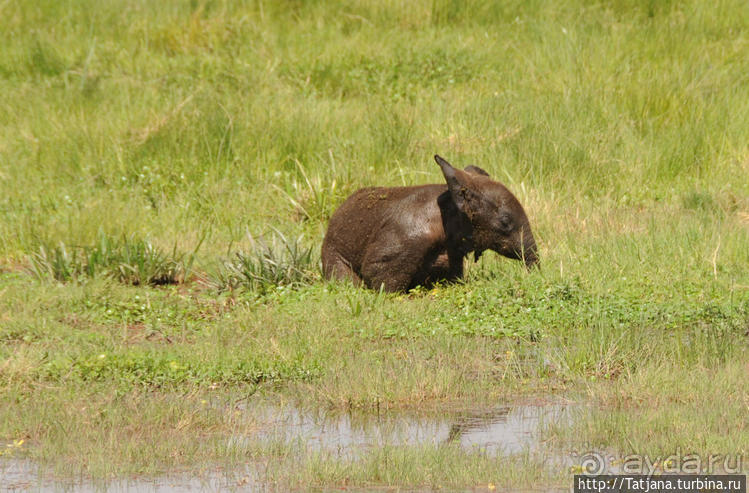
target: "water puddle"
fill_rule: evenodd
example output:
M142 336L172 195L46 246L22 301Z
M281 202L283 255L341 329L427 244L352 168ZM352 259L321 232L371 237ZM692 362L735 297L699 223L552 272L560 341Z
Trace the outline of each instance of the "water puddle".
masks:
M244 491L259 492L268 490L264 484L257 480L254 470L224 472L220 469L188 473L173 474L150 478L129 478L95 481L88 479L75 480L68 478L64 480L47 475L33 462L20 459L0 459L0 492L40 492L44 493L61 492L90 493L113 492L149 493L205 492Z
M548 455L543 440L544 427L571 419L571 406L561 401L526 404L507 404L489 408L466 410L457 409L440 413L390 412L377 415L358 413L333 413L301 409L290 404L278 405L252 401L232 410L238 410L259 425L259 430L250 436L238 435L229 438L228 445L238 447L260 443L282 442L298 447L300 454L319 451L347 460L354 460L379 447L459 444L467 451L478 451L492 455L513 454L527 452ZM49 476L31 461L3 457L0 461L0 491L30 491L51 492L64 491L87 492L111 491L144 492L221 491L274 491L274 487L262 480L261 467L248 466L243 470L226 471L219 469L177 474L153 478L118 479L106 481L62 480Z
M540 433L546 425L570 419L568 405L558 402L539 405L505 405L479 410L457 410L436 416L413 413L383 413L378 416L369 414L333 414L322 412L304 411L292 406L279 407L247 406L244 410L258 417L259 422L265 425L259 436L263 438L304 444L307 450L328 452L342 457L355 458L372 449L384 446L415 445L437 445L447 443L458 443L468 450L476 450L492 455L513 454L525 451L536 452L541 446ZM243 437L232 437L240 442Z

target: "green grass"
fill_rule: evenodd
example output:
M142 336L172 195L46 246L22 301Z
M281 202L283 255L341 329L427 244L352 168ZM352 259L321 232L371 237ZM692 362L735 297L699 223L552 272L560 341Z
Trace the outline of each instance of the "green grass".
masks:
M208 284L220 291L240 289L263 294L269 289L279 286L296 286L308 283L319 277L319 256L313 253L314 247L303 244L303 237L287 238L275 229L269 241L263 238L254 239L250 235L251 249L247 252L237 251L232 258L223 260L213 267L208 276Z
M118 241L101 234L94 247L68 247L62 243L53 247L40 246L38 251L29 255L30 270L39 279L49 278L60 281L78 280L82 277L92 278L105 276L114 278L121 282L137 285L144 284L158 285L163 284L174 284L188 279L196 251L189 255L177 254L176 249L170 255L161 251L148 241L124 238Z
M594 385L591 389L593 409L579 418L571 428L554 430L562 440L574 437L578 447L599 447L604 443L620 458L636 454L649 457L651 461L674 454L684 457L694 453L706 463L711 455L720 457L719 464L745 467L741 460L749 451L749 429L740 417L747 413L747 365L746 358L717 364L695 364L688 368L664 360L646 363L639 371L630 373L620 379L619 385L598 387Z
M199 465L263 462L274 484L336 486L568 486L568 472L550 471L533 457L479 458L458 449L377 449L353 462L317 454L295 470L292 459L305 451L255 442L246 450L227 450L226 437L239 433L252 438L258 423L201 406L202 400L226 403L258 395L295 401L306 406L372 412L493 403L513 396L561 393L583 403L577 418L544 431L549 443L563 452L591 444L621 453L747 454L746 412L749 312L749 8L744 1L507 2L427 0L410 2L222 1L188 2L103 1L53 2L0 2L0 342L0 437L16 455L38 459L64 475L151 474ZM362 186L438 183L442 177L430 157L437 152L459 165L477 164L508 186L526 207L540 246L542 270L528 273L517 264L490 254L469 267L466 282L397 296L320 280L319 249L329 216L349 194Z

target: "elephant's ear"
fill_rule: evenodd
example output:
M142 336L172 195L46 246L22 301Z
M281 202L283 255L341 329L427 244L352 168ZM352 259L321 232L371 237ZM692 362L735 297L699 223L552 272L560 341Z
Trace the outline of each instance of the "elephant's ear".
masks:
M476 175L482 175L488 177L490 177L489 173L482 169L482 168L472 165L470 165L466 167L465 166L464 171Z
M470 208L470 204L478 199L478 193L472 187L472 182L469 173L455 168L441 156L435 154L434 159L439 165L446 180L451 197L457 207L467 213Z

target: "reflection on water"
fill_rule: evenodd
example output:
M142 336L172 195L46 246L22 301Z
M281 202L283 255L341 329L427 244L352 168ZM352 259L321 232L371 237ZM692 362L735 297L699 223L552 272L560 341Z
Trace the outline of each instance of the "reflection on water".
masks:
M387 445L436 445L442 443L459 443L468 450L476 449L491 454L514 454L525 450L532 451L539 449L539 433L544 425L569 418L568 407L561 404L505 406L488 409L452 412L437 416L427 416L415 414L389 413L376 416L365 414L330 414L322 412L306 412L292 406L278 407L246 407L245 411L260 416L260 421L267 424L265 430L260 432L261 436L270 439L289 441L295 440L304 444L308 450L325 451L348 457L356 457L370 449ZM243 436L232 439L241 441Z
M317 410L303 410L292 405L270 405L266 403L247 403L239 410L263 427L251 436L239 435L229 438L229 446L241 446L245 443L276 440L301 445L302 453L313 451L325 452L344 459L355 459L374 449L385 446L459 444L468 451L475 450L494 455L544 451L540 433L547 425L570 419L568 406L559 403L540 405L503 405L487 409L450 411L437 416L414 413L392 412L377 415L367 414L333 414ZM0 491L60 491L93 492L104 491L153 492L212 491L266 491L274 489L262 480L261 468L229 471L215 470L189 472L153 478L119 479L103 482L86 480L62 481L43 474L35 464L29 461L2 457L0 461Z

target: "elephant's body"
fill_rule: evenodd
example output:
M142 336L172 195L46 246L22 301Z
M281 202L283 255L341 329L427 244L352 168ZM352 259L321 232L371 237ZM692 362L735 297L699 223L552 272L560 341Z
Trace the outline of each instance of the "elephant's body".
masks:
M456 241L449 241L444 222L454 220L458 212L450 200L438 200L448 194L446 185L424 185L409 187L386 188L378 187L361 189L348 198L331 218L322 249L323 271L326 277L349 278L357 282L362 281L368 287L378 290L382 283L387 291L407 290L418 285L427 285L440 280L449 280L461 277L463 272L463 258L467 250L460 250Z
M529 265L536 263L536 248L525 213L517 200L503 185L493 181L480 168L470 167L465 171L456 170L436 155L449 185L440 184L393 188L377 187L361 189L349 197L332 216L322 247L323 274L328 278L349 279L373 289L383 288L388 291L404 291L419 285L427 286L438 281L459 279L463 274L463 258L473 250L477 259L483 250L490 248L512 258L524 258ZM512 222L512 226L498 236L499 216Z

